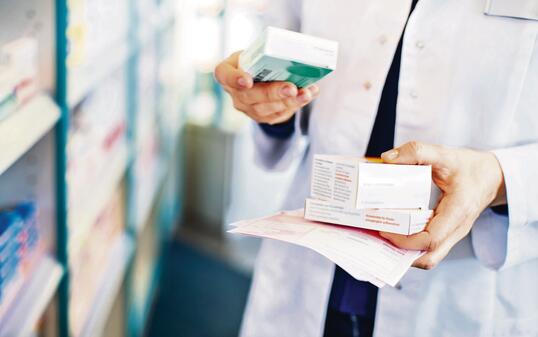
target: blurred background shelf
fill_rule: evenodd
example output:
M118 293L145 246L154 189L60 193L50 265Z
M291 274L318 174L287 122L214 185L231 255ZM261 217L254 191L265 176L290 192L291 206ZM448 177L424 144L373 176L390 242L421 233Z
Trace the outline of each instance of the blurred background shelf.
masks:
M121 146L111 157L105 168L100 180L97 184L88 186L87 193L81 196L81 200L69 212L69 223L72 224L69 241L69 253L71 257L77 256L81 246L84 242L86 237L91 234L92 225L94 224L114 193L119 187L122 180L125 174L129 158L126 146Z
M68 106L73 107L77 104L88 94L94 89L99 86L102 81L127 61L131 50L126 37L114 43L88 64L76 67L69 70L68 81L69 85L68 92Z
M19 291L19 295L12 306L0 321L0 336L4 337L19 336L30 336L34 330L46 307L52 299L56 291L64 270L59 263L49 256L43 256L37 263L37 265L31 276Z
M79 337L88 337L101 336L112 308L114 301L120 290L131 258L133 253L134 247L132 239L123 234L118 237L113 245L108 264L99 285L97 295L92 305L92 309L89 314L86 322Z
M289 175L270 178L252 165L253 149L249 141L246 117L234 111L211 73L216 62L232 51L243 48L261 30L260 15L266 5L260 0L224 1L220 0L19 0L0 3L0 109L6 97L15 97L18 108L0 121L0 212L8 212L11 207L30 202L36 208L36 217L31 220L42 257L32 269L21 267L22 275L11 282L19 287L8 300L0 297L0 336L32 335L41 337L102 336L164 336L147 325L161 309L156 307L156 297L175 299L183 291L192 292L188 302L198 297L201 303L207 300L203 282L207 275L232 275L224 283L229 287L241 279L241 295L235 298L234 308L240 308L245 298L254 258L259 242L231 240L225 233L225 225L239 218L256 216L277 206L285 193L276 189ZM17 70L31 70L32 96L27 101L17 96L18 85L6 80L1 56L6 46L22 40L36 48ZM206 258L183 261L179 267L172 261L165 262L167 256L192 258L183 244L191 244L209 252L209 263ZM163 286L163 282L176 283L166 277L188 275L195 266L197 276L182 283L182 289ZM238 310L229 321L227 335L231 336L241 320ZM182 323L190 319L188 307L198 303L170 303L181 307ZM180 330L167 334L175 336L194 329ZM230 263L234 268L221 268L221 263ZM203 274L208 265L215 273ZM222 292L235 295L233 287ZM237 268L242 277L234 277ZM205 325L197 319L192 324ZM192 214L196 219L183 219ZM224 296L221 303L230 303Z
M144 230L144 226L148 223L149 217L152 210L157 202L157 198L159 193L162 189L163 185L166 181L167 174L167 170L166 161L162 159L158 161L157 168L157 172L156 177L148 193L145 193L143 199L140 203L140 207L137 207L136 212L136 225L135 232L137 233L137 237Z
M60 116L60 110L50 97L44 94L39 94L26 103L19 109L0 122L0 175L6 171L10 166L22 156L48 132L52 129Z

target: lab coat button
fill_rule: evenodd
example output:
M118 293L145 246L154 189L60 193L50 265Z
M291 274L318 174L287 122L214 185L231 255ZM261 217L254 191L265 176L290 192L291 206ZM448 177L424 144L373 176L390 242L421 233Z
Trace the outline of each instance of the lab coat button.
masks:
M368 91L369 90L371 89L372 85L370 81L367 81L363 83L363 85L364 89Z
M424 42L419 40L420 41L415 42L417 43L415 44L418 49L423 49L425 46Z
M381 45L384 45L387 41L387 37L385 35L381 35L378 40Z
M402 286L401 283L397 283L395 286L395 289L400 290L402 290Z
M415 90L411 90L409 94L411 98L415 99L418 98L418 95L416 91Z

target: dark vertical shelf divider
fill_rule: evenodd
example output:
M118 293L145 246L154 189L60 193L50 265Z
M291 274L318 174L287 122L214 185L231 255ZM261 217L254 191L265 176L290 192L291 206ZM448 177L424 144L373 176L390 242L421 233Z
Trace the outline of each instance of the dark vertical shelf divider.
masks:
M64 269L64 273L62 277L58 291L59 308L58 313L58 332L60 337L69 337L69 287L70 273L68 263L68 229L67 225L68 213L68 192L66 176L67 168L67 154L66 150L69 125L69 109L67 101L67 29L68 17L67 0L55 0L55 11L56 25L55 29L56 41L56 75L55 99L60 109L61 115L56 127L56 198L57 210L56 214L57 224L56 235L57 259Z

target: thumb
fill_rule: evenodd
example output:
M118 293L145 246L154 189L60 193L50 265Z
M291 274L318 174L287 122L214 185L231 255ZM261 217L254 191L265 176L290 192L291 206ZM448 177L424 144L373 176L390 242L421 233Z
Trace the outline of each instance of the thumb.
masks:
M441 152L442 150L439 146L427 144L415 141L411 141L391 150L384 152L381 156L384 162L395 164L407 164L430 165L438 164L442 158Z
M242 70L239 66L239 60L240 52L235 52L229 57L217 65L214 71L214 75L217 80L220 84L237 90L250 89L253 85L253 80L250 74Z

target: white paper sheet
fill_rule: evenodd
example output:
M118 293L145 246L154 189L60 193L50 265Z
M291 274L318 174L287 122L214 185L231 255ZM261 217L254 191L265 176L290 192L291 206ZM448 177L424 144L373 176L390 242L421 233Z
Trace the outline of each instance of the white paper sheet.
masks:
M414 260L423 254L419 251L413 251L397 248L379 236L377 232L360 229L321 223L305 220L302 209L296 211L280 213L272 216L250 220L244 220L234 224L235 228L228 231L234 233L279 240L312 249L334 262L356 279L368 281L380 288L386 284L395 286L409 268Z

